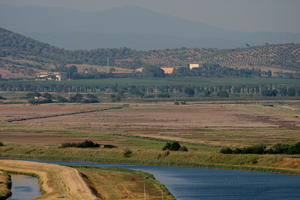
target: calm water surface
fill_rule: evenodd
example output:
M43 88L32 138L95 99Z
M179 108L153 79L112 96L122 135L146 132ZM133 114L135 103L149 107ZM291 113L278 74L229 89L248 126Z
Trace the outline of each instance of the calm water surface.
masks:
M42 196L42 194L41 194L38 182L38 178L29 176L19 175L11 175L12 181L12 196L7 199L10 200L30 200L37 197Z
M124 168L144 171L152 174L163 184L168 188L171 193L175 196L177 200L300 200L300 176L257 172L252 172L236 170L209 169L203 168L171 167L132 165L110 164L92 163L70 162L42 161L38 161L41 162L52 163L64 165L79 166L94 166L107 167Z

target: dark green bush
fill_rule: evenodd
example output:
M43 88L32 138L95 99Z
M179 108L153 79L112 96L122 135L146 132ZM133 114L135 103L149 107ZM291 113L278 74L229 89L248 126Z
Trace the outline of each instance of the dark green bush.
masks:
M241 149L243 154L262 154L266 153L265 148L266 150L266 146L264 145L254 145L256 146L248 147Z
M275 145L267 151L269 152L267 153L274 154L284 154L288 153L290 146L291 145L285 144L277 144Z
M271 147L271 148L268 149L267 150L265 145L256 145L251 147L239 148L232 149L227 147L228 148L222 148L220 151L220 153L227 154L300 154L300 142L297 143L293 145L283 144L276 144Z
M0 141L0 146L4 146L5 145L1 142Z
M108 144L106 144L105 143L104 148L117 148L117 146Z
M125 151L124 149L123 156L127 158L128 158L132 156L133 152L130 150L126 149Z
M182 145L179 149L179 151L183 151L187 152L188 151L187 147L183 146Z
M163 148L163 150L180 151L178 150L183 151L188 151L186 147L183 146L183 147L177 142L169 143L168 141Z
M288 154L300 154L300 142L299 142L294 145L290 146L289 151L288 149Z
M78 143L64 143L60 146L63 148L73 147L80 148L99 148L100 146L100 144L95 143L90 140L85 140L84 142Z
M171 143L166 143L164 147L163 146L163 150L169 150L171 147Z
M227 147L223 148L220 150L220 153L227 154L232 154L233 152L231 148Z

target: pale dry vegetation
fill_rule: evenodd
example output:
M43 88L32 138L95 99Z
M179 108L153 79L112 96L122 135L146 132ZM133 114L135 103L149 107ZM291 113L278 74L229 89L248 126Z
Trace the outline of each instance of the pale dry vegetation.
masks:
M42 197L37 198L43 200L61 199L70 200L80 200L85 199L94 200L99 199L92 192L85 181L83 179L79 172L75 169L68 167L51 164L40 163L24 161L8 160L0 160L0 169L3 170L18 173L32 174L38 176L44 193Z

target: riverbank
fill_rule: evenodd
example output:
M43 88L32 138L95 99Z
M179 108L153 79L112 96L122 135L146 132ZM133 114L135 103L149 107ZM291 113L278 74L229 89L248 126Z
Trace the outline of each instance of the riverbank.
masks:
M146 195L146 199L159 200L163 199L166 200L175 200L175 197L169 192L165 186L160 183L151 175L147 173L141 171L137 171L125 169L100 167L76 167L77 170L84 175L85 180L88 182L100 198L104 200L117 200L121 199L130 200L143 200Z
M33 175L38 177L40 182L41 188L44 194L38 199L49 200L56 199L58 198L68 200L80 200L85 199L96 200L98 199L92 192L77 170L69 167L62 166L51 164L40 163L24 161L8 160L0 160L0 169L8 172Z
M76 167L76 168L50 164L26 161L12 160L0 160L0 170L4 170L3 175L7 172L25 174L38 177L39 179L40 186L43 192L43 196L37 199L50 200L58 198L68 200L80 200L84 199L93 200L93 199L110 200L126 199L127 200L140 200L144 199L144 195L153 199L175 200L174 196L167 190L165 186L161 184L151 175L144 172L122 169L95 167ZM0 187L1 192L2 187Z
M233 169L253 171L270 172L276 173L300 175L300 157L297 155L268 155L246 154L222 154L216 151L210 149L206 150L204 148L199 150L193 150L189 144L185 144L190 150L187 152L169 152L158 149L146 150L136 149L132 150L132 154L128 157L124 157L124 149L109 149L97 148L92 149L70 148L60 148L56 146L24 145L7 145L0 148L0 153L2 158L14 159L37 160L67 161L76 162L112 163L127 164L149 165L168 166L196 167L207 168Z
M0 171L0 200L4 200L8 198L11 194L11 178L9 174L3 171Z

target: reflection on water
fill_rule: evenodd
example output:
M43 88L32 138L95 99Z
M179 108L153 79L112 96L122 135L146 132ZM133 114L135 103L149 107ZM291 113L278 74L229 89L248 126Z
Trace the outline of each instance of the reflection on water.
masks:
M22 175L11 175L12 181L12 196L7 200L29 200L33 199L42 195L39 188L38 179L34 177Z

